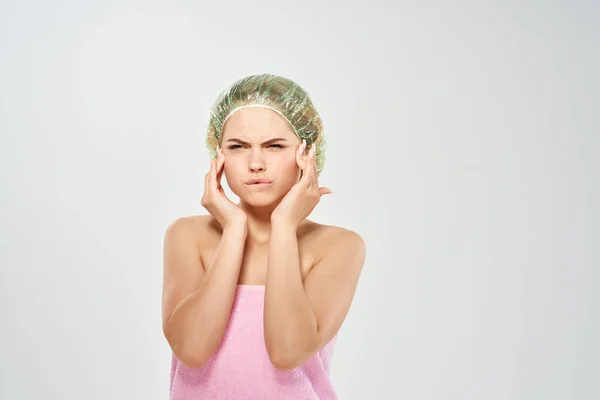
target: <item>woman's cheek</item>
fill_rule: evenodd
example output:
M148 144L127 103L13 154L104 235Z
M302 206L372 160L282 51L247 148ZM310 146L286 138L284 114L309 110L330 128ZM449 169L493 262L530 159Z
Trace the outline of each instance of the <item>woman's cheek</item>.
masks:
M237 192L239 192L237 183L238 181L236 174L236 171L232 164L225 161L225 163L223 167L223 177L226 181L229 188L237 194Z
M284 156L282 155L280 162L284 167L287 173L288 172L298 168L298 167L295 156L295 151L294 153L288 154Z
M287 186L291 186L296 183L299 176L299 167L294 157L290 160L289 158L283 163L282 174L285 178Z

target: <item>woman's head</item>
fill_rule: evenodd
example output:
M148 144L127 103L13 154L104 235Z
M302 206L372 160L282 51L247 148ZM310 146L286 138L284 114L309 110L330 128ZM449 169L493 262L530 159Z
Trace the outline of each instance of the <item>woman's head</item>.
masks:
M253 205L262 206L270 204L283 197L298 180L300 173L295 157L297 146L306 139L307 149L315 145L316 155L317 173L321 173L325 159L325 145L322 122L308 94L294 82L286 78L268 74L250 76L239 80L219 95L211 111L206 141L210 157L215 159L217 146L221 147L225 154L225 175L230 188L241 199ZM265 187L246 185L250 181L257 178L269 180L271 184Z

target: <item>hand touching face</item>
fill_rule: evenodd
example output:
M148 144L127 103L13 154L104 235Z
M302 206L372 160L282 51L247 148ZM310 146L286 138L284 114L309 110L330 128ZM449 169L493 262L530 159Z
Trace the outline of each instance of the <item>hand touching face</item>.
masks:
M241 201L251 206L263 207L272 205L276 206L298 180L300 175L300 171L296 158L296 152L300 142L290 124L282 117L271 109L255 107L242 109L235 112L227 121L224 128L221 146L226 158L224 175L231 190L239 197Z
M312 146L309 151L305 154L306 143L304 140L298 147L296 151L296 160L297 164L302 171L302 176L298 182L292 186L292 187L272 213L271 220L291 224L296 227L306 218L307 218L319 202L322 195L331 193L330 189L323 187L319 187L316 161L315 156L315 146Z

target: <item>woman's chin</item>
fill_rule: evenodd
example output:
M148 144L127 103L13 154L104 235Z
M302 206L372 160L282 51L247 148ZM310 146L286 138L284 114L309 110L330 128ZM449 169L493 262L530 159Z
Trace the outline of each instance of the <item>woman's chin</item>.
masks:
M248 205L254 207L265 207L272 206L279 201L272 196L258 195L252 195L248 196L245 196L241 199Z
M263 191L257 191L253 192L247 192L241 193L242 195L238 195L241 201L242 201L249 206L256 207L263 207L276 206L280 202L282 197L277 194L273 192Z

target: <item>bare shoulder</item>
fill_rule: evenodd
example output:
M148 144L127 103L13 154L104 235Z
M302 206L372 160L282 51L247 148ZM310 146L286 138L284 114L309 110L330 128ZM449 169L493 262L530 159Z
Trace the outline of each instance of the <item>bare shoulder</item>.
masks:
M212 215L193 215L180 217L173 221L169 226L165 235L165 240L169 240L169 237L176 241L190 241L194 243L197 249L202 265L208 265L211 259L215 249L218 245L220 241L222 231L220 226Z
M307 221L298 232L299 238L307 242L314 249L316 258L319 259L327 255L332 252L352 252L364 253L366 250L366 245L364 240L360 234L352 230L340 226L320 224L312 221Z
M185 232L192 236L199 244L210 242L218 237L220 228L218 224L211 215L192 215L190 216L186 216L180 217L170 223L167 229L167 234L171 231Z

